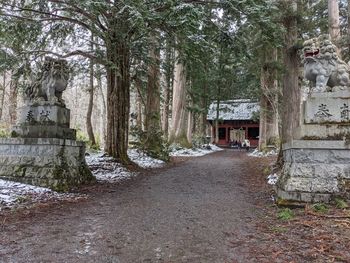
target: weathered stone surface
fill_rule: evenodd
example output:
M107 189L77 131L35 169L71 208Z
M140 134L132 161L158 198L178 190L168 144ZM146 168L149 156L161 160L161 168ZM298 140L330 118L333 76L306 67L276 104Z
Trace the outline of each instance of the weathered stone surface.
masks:
M62 92L67 88L70 73L70 69L66 60L62 59L57 59L49 57L45 57L45 61L39 66L40 70L35 81L25 89L25 99L27 103L34 103L39 102L46 101L53 105L54 103L58 103L64 105L62 98Z
M350 97L346 98L326 97L325 98L311 97L305 103L305 123L327 123L325 124L334 123L349 123L350 114L349 113Z
M22 124L31 125L55 125L67 128L69 128L70 120L70 110L61 105L53 105L46 102L38 102L38 103L26 105L18 109L19 114L17 123L20 125Z
M348 91L343 91L339 92L312 93L303 104L301 117L300 127L295 132L294 138L306 140L310 139L317 140L342 140L350 136L350 92Z
M52 139L35 139L14 138L10 139L0 139L0 178L47 187L59 191L65 191L74 186L95 180L88 168L85 161L85 148L83 143L72 140Z
M303 49L302 60L304 64L304 77L313 83L312 92L342 91L343 90L348 91L350 86L350 69L348 64L340 59L337 54L337 48L331 41L330 35L320 35L319 37L306 40L303 45Z
M341 195L346 196L350 194L350 188L346 186L350 176L350 150L344 141L309 141L297 140L283 146L285 161L281 176L277 184L277 191L279 198L304 202L319 201L329 201L331 197Z
M95 180L85 162L85 143L75 141L76 137L76 131L69 128L70 122L70 111L66 108L62 97L62 93L67 87L69 76L69 69L66 61L47 57L44 63L41 67L41 72L35 82L26 88L25 106L18 109L18 120L17 125L13 127L11 134L12 138L0 139L0 178L7 179L50 188L59 191L65 191L74 186Z
M76 139L76 130L68 128L64 128L60 126L56 125L47 125L43 126L37 125L23 125L19 126L15 126L12 128L11 135L12 137L31 138L56 138L69 139L73 140Z
M303 105L300 121L300 127L293 132L293 138L298 139L283 145L284 166L280 177L276 185L279 198L291 200L308 202L329 201L333 196L340 195L346 196L350 194L350 186L349 182L350 168L350 66L337 56L336 47L331 43L329 35L323 35L304 42L302 59L304 63L304 75L313 85L311 92Z
M346 124L338 124L334 123L330 124L307 124L301 123L300 128L296 129L294 138L296 139L307 140L342 140L350 135L350 125Z
M70 110L61 105L51 105L45 101L40 103L30 104L23 107L19 108L18 113L19 117L16 125L12 128L11 135L12 137L33 138L53 138L72 139L72 140L76 139L76 131L69 128L70 120Z
M316 193L303 192L295 191L285 191L279 188L277 190L277 194L279 198L286 200L292 200L297 201L314 203L323 202L327 203L331 201L332 195L323 193L322 194Z

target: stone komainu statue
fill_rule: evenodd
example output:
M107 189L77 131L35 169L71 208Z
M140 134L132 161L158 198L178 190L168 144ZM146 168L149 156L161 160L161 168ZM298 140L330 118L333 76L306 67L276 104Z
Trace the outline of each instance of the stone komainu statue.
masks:
M69 75L69 69L66 60L60 59L56 59L49 57L45 57L45 61L41 67L38 76L32 85L28 86L25 92L27 99L32 102L39 101L47 101L50 103L59 103L64 104L62 97L62 93L66 88L68 83Z
M306 79L307 79L314 83L314 87L313 91L319 92L343 90L350 88L350 80L349 75L350 69L349 65L340 59L337 54L335 45L331 41L329 35L322 35L318 37L308 40L304 42L302 59L304 64L304 72Z

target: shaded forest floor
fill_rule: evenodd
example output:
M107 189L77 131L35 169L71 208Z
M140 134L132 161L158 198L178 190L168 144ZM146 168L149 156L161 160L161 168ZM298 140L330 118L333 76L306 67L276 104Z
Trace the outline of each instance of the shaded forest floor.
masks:
M259 211L260 217L254 222L256 231L254 235L244 237L235 241L231 246L247 246L249 253L256 262L350 262L350 209L343 207L349 205L340 201L340 203L327 205L323 204L309 205L302 207L287 208L279 207L273 203L274 196L274 192L271 186L266 183L266 177L261 174L251 173L243 180L246 188L254 199L254 203ZM262 171L272 163L275 158L253 158L254 162L258 162L257 166L262 166L256 171Z
M0 262L249 262L350 262L350 209L340 209L335 206L324 206L300 208L289 210L275 206L272 200L273 190L266 182L266 174L262 173L273 162L273 158L260 158L248 157L246 153L233 150L226 150L197 158L175 158L168 167L143 171L140 176L118 183L101 183L78 190L87 197L67 201L40 203L28 209L22 208L17 211L2 211L0 215Z

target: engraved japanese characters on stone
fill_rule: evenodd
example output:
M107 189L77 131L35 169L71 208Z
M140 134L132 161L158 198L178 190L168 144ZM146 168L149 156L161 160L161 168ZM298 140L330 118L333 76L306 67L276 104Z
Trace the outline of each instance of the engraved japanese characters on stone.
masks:
M318 110L315 114L314 117L317 118L328 118L332 116L334 116L330 113L329 112L329 108L328 110L327 105L323 104L322 104L318 106Z
M30 110L30 112L29 110L26 116L26 122L30 123L34 123L35 121L33 111Z

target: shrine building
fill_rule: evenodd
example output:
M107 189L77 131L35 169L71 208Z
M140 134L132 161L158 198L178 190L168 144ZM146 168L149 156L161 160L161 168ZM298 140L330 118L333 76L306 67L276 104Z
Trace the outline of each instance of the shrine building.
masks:
M259 142L259 113L260 107L259 102L248 99L240 99L236 100L222 101L219 105L219 119L218 136L219 140L217 144L220 146L229 146L236 142L243 142L244 139L248 139L251 143L251 147L257 147ZM210 106L208 111L207 120L211 127L211 141L213 142L215 138L215 123L217 112L216 113L217 103L213 102Z

